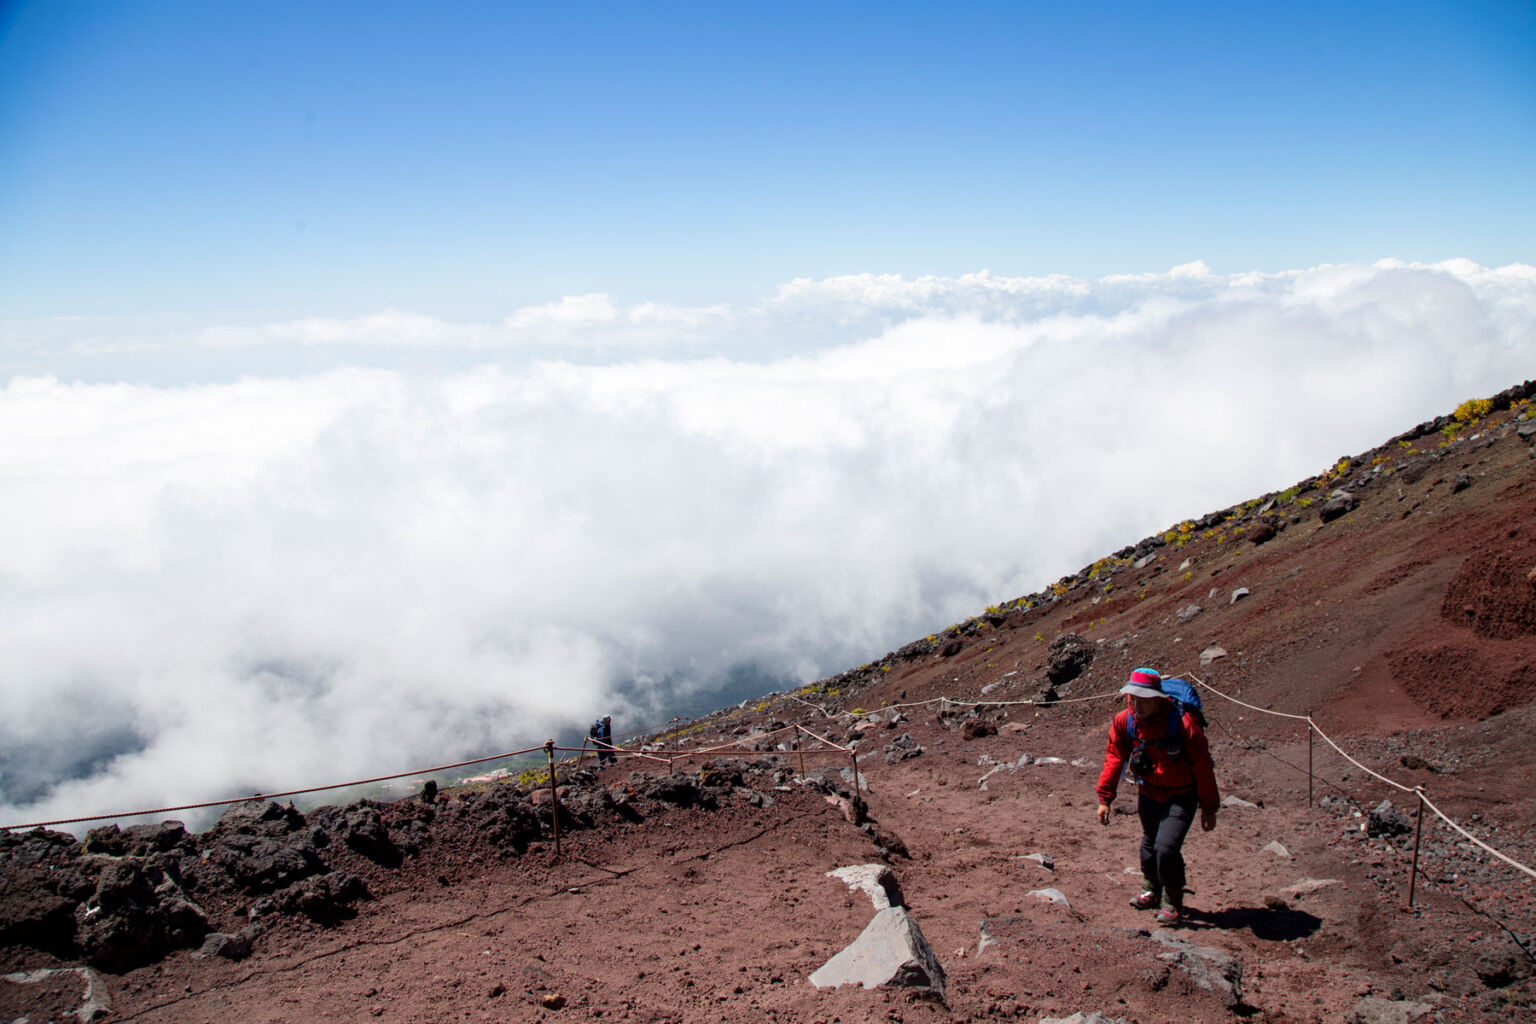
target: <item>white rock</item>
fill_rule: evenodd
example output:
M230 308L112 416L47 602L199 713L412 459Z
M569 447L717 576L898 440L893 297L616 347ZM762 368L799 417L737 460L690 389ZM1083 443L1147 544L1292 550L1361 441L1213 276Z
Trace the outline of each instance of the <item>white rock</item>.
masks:
M1264 852L1269 852L1287 860L1291 856L1286 848L1282 844L1277 841L1273 841L1262 848Z
M1053 888L1030 891L1028 894L1044 901L1070 909L1070 904L1067 898L1060 890Z
M809 977L810 982L820 989L853 984L868 988L890 985L933 992L943 999L946 981L942 967L906 908L892 907L878 912L856 940L837 954Z
M1226 657L1228 652L1225 649L1218 646L1212 646L1207 648L1200 653L1199 660L1202 667L1208 666L1216 660Z
M887 865L870 863L839 868L828 872L827 876L841 880L851 889L862 890L870 897L876 911L904 905L901 891L894 874Z

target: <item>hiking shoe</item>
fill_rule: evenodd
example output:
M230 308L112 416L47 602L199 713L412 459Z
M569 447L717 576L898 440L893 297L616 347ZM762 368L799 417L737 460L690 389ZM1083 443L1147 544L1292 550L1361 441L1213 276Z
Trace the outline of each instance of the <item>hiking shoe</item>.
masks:
M1155 917L1156 923L1171 927L1181 925L1183 916L1181 909L1173 906L1166 906L1159 910Z
M1132 907L1138 909L1143 910L1157 908L1161 901L1160 894L1149 890L1143 892L1129 901Z

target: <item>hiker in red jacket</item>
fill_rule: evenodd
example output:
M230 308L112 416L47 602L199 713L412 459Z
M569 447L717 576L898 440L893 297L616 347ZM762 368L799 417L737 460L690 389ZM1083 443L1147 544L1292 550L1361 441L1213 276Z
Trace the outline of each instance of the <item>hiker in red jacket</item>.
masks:
M1104 766L1097 784L1099 821L1107 826L1123 768L1127 763L1138 788L1138 812L1143 832L1140 856L1146 889L1130 903L1139 910L1162 906L1157 915L1158 923L1175 926L1182 921L1185 868L1181 848L1199 807L1202 830L1215 828L1219 799L1208 743L1201 722L1164 693L1160 673L1148 668L1137 668L1119 692L1127 694L1129 707L1116 715L1110 726Z

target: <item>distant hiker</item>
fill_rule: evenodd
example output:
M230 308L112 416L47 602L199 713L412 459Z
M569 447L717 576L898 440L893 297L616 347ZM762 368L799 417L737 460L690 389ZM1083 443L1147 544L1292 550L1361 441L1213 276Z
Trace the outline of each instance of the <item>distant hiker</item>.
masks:
M617 761L612 742L612 731L611 716L605 715L595 721L589 730L589 737L593 740L593 744L596 749L599 767L605 763Z
M1181 849L1198 805L1202 830L1211 831L1216 825L1219 798L1210 751L1198 710L1191 711L1164 691L1160 674L1149 668L1137 668L1119 692L1127 694L1129 706L1115 716L1110 726L1104 766L1097 784L1099 821L1107 826L1121 775L1126 763L1138 786L1138 813L1144 834L1139 854L1146 887L1130 904L1139 909L1160 908L1156 921L1173 926L1182 921L1185 867Z

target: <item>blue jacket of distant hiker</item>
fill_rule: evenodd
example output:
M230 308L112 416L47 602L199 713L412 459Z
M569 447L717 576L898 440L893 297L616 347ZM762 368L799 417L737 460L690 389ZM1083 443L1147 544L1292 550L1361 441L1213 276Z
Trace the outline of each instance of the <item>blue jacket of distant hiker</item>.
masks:
M1151 798L1163 802L1191 791L1195 792L1200 810L1216 812L1220 801L1209 745L1203 729L1194 715L1184 712L1178 725L1183 753L1172 754L1156 741L1169 735L1170 716L1177 713L1169 700L1169 712L1155 716L1149 721L1136 719L1136 737L1131 735L1129 707L1117 714L1110 725L1104 765L1096 789L1099 801L1107 805L1114 800L1123 770L1139 741L1151 758L1153 772L1138 778L1139 790Z

